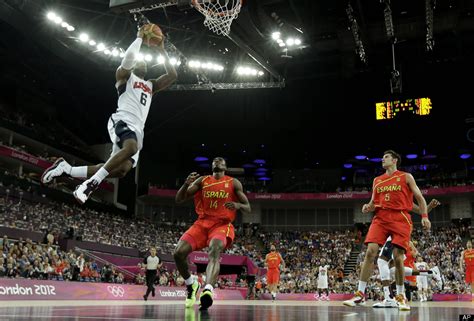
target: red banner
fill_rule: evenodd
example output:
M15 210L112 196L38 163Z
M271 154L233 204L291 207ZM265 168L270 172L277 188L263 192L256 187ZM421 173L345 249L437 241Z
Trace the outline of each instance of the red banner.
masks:
M25 152L19 151L3 145L0 145L0 156L3 156L16 159L35 166L40 168L44 170L51 166L53 164L51 162L41 159L35 156L29 154ZM114 190L114 186L107 182L101 182L100 187L106 190L113 192Z
M338 193L248 193L247 196L250 200L270 200L285 201L308 200L323 200L327 201L334 200L355 200L359 199L368 200L371 196L371 192L340 192ZM474 191L474 185L469 185L465 186L457 186L442 188L436 188L422 189L421 192L426 196L473 193ZM168 198L174 198L178 190L160 189L151 185L149 188L148 195L151 195Z

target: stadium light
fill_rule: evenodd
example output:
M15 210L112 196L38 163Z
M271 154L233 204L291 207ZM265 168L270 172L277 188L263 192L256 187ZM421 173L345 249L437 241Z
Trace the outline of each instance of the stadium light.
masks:
M121 58L125 57L125 53L124 52L120 52L119 57Z
M57 24L61 24L63 21L61 17L57 16L56 15L53 19L53 21Z
M302 41L298 38L297 39L296 38L294 42L296 46L297 44L298 46L301 45Z
M79 37L80 41L85 42L87 42L89 39L89 35L85 33L81 33Z
M165 60L166 59L162 56L160 54L157 58L158 65L159 64L164 64Z
M280 39L281 33L277 31L278 32L273 32L272 35L272 39L276 40L279 39Z
M54 21L56 16L58 16L53 12L51 11L47 13L47 19L51 21Z
M148 62L152 60L152 56L150 54L146 54L144 58L146 62L147 61Z
M99 51L103 51L105 49L105 45L103 43L99 43L97 46L97 50Z
M96 46L97 43L93 40L90 40L89 43L90 46Z
M136 57L136 60L141 61L145 60L144 59L144 55L140 53L138 53Z
M284 42L280 42L278 43L280 47L285 47L286 46Z
M105 49L104 52L105 55L110 55L111 53L112 52L108 49Z
M73 26L69 25L67 26L67 30L71 32L75 30L75 28Z
M117 57L119 53L117 49L115 47L112 51L112 55L115 57Z
M70 25L66 22L64 21L61 23L61 27L66 28Z
M295 44L295 40L293 38L289 38L286 40L286 44L289 46L293 46Z
M177 63L177 59L173 57L171 59L170 57L170 62L172 65L176 65Z

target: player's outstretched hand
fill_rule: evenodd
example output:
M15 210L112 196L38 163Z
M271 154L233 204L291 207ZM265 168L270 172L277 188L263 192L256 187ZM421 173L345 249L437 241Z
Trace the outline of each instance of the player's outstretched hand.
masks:
M235 210L237 210L241 208L241 204L240 203L232 202L227 202L223 205L228 209Z
M441 203L436 199L432 199L428 205L428 209L433 209L440 205Z
M431 223L429 219L427 218L422 218L421 222L424 229L426 230L430 230L431 228Z
M374 204L370 204L371 203L367 204L364 204L362 208L362 212L365 213L373 212L375 209L375 208Z
M190 173L186 179L186 184L191 185L194 181L200 177L200 176L197 172L193 172L191 173Z

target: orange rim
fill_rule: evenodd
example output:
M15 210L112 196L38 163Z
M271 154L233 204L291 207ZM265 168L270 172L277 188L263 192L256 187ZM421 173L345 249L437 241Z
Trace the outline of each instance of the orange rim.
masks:
M242 6L243 0L238 1L241 2L231 10L227 10L223 12L214 12L216 11L206 9L202 7L198 0L192 0L192 3L193 5L198 11L203 12L208 12L206 13L210 16L217 16L221 17L225 16L232 15L236 8L240 8Z

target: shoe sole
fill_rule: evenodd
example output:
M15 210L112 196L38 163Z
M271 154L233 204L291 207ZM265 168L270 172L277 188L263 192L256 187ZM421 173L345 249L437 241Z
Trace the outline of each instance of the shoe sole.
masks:
M59 158L49 167L44 171L40 179L40 182L43 184L49 184L45 182L44 181L44 176L50 171L54 169L58 166L60 162L65 161L64 158Z
M73 193L74 198L75 196L76 201L78 201L82 206L84 203L86 202L84 202L80 199L78 198L75 191Z
M212 295L205 294L207 295L201 296L200 301L200 305L201 305L199 310L207 310L213 304L213 300L211 296Z

